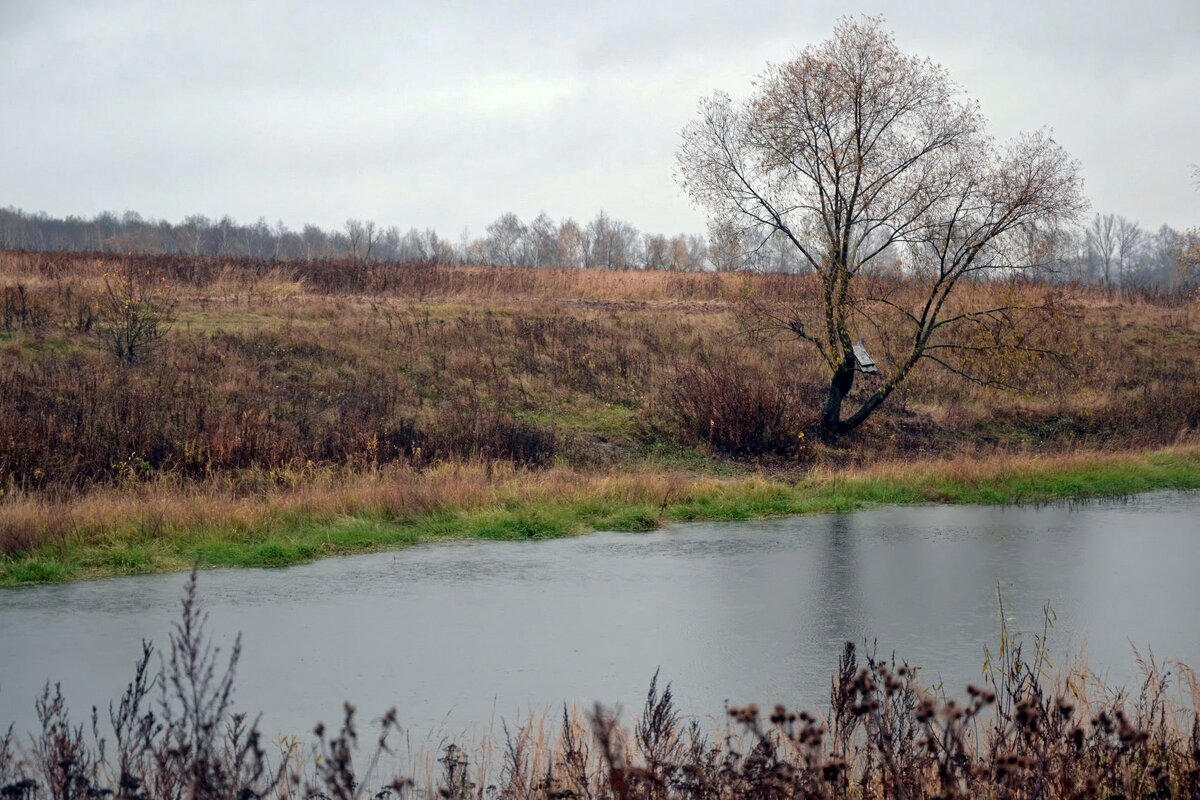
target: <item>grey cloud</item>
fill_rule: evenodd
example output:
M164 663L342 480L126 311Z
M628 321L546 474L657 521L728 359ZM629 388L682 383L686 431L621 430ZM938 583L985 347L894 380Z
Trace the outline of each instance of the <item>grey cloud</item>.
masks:
M403 3L0 3L1 152L0 203L63 214L127 208L176 220L191 212L335 225L350 215L438 229L453 237L466 225L477 231L503 210L588 217L601 207L648 230L703 230L704 220L680 195L671 177L678 130L689 120L699 97L719 88L743 95L760 69L828 35L837 17L848 12L884 13L903 47L942 62L987 112L1000 136L1046 125L1083 161L1095 205L1156 225L1164 221L1180 227L1200 222L1200 197L1189 184L1187 164L1198 160L1200 54L1195 45L1200 6L1192 0L1161 2L878 3L856 9L836 2L642 2Z

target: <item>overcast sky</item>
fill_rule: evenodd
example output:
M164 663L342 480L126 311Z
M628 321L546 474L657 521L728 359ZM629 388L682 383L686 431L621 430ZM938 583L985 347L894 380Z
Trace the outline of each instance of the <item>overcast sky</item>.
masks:
M1045 124L1082 164L1095 209L1120 213L1153 227L1165 222L1181 228L1200 223L1200 200L1187 165L1200 161L1200 4L1199 0L949 2L656 2L421 2L65 3L0 0L0 204L64 215L128 210L176 220L192 212L338 227L349 216L408 227L432 226L451 238L468 226L477 233L502 211L589 219L600 207L651 232L703 231L704 219L681 194L671 177L679 129L693 116L698 98L720 88L743 96L766 62L786 60L806 44L828 37L838 16L848 13L883 14L903 49L939 60L982 107L1000 138Z

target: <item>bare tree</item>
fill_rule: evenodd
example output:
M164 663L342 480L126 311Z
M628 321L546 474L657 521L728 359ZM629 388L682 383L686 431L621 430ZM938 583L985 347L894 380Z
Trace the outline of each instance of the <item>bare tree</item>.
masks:
M377 248L378 258L387 263L394 263L398 261L405 261L402 235L397 225L392 225L384 229L379 238Z
M756 258L761 264L761 271L784 273L797 273L805 271L806 265L799 260L798 254L786 237L777 232L758 248Z
M528 225L528 235L530 246L532 264L536 266L549 266L555 264L556 258L556 248L558 233L558 227L546 212L542 212Z
M755 95L739 103L721 92L701 102L699 117L685 128L677 160L679 180L692 199L718 216L733 215L769 234L784 235L815 274L820 293L815 303L797 302L762 309L763 324L781 328L816 350L828 368L829 383L820 417L820 433L828 439L854 430L877 409L925 358L969 379L975 358L955 360L956 350L976 353L993 347L971 334L980 326L1010 324L1019 309L1003 301L999 307L970 306L970 298L987 294L955 292L961 285L992 275L1009 275L1039 266L1025 247L1027 231L1073 218L1084 208L1078 166L1046 132L1022 135L1004 147L994 146L976 103L965 99L940 65L902 52L877 18L841 19L831 39L805 49L792 61L768 67L756 83ZM844 418L841 410L859 371L854 346L867 333L889 325L907 330L893 357L854 411ZM888 257L902 268L905 280L873 280L870 266ZM1021 347L1021 336L997 337L995 347Z
M271 227L265 217L261 216L247 232L248 253L255 258L268 258L273 248L273 237Z
M488 245L488 258L492 263L511 266L528 264L527 251L528 228L515 213L506 212L486 227Z
M205 238L211 226L210 221L204 215L197 214L186 217L183 221L182 232L185 237L190 254L196 256L200 255L203 249Z
M363 237L365 248L362 259L365 263L370 261L374 250L380 239L382 232L378 225L372 220L368 220L363 226Z
M1180 248L1175 267L1173 281L1176 286L1182 288L1195 288L1200 287L1200 230L1193 230L1185 237L1185 241Z
M348 242L349 252L351 259L356 262L359 258L359 254L366 234L364 224L359 220L351 218L346 220L344 228L346 238Z
M745 262L745 253L743 248L742 233L735 222L727 217L715 217L709 221L707 241L707 255L713 269L719 272L730 272L740 270Z
M559 227L555 245L555 258L557 266L565 268L576 267L583 267L585 263L585 237L583 231L574 219L568 218L561 223Z
M609 266L613 268L624 269L636 266L644 260L642 252L642 237L639 229L630 223L620 220L616 220L613 227L609 253L610 261Z
M708 260L708 245L704 236L699 234L689 234L683 237L686 248L686 262L683 268L689 271L698 271L703 270Z
M1180 239L1172 283L1179 287L1190 288L1200 286L1200 227L1189 229ZM1193 164L1192 169L1192 177L1195 188L1200 192L1200 165Z
M668 248L667 265L670 269L677 270L685 270L689 269L689 255L686 236L682 234L670 238Z
M1088 249L1089 265L1098 265L1102 268L1103 282L1108 286L1111 282L1111 269L1115 261L1119 246L1117 235L1117 220L1114 214L1096 214L1093 220L1085 232Z
M613 220L602 208L594 220L588 224L584 230L584 267L601 267L608 268L614 266L611 252L614 235Z
M218 255L231 255L235 253L236 249L236 240L235 233L237 225L236 221L228 215L224 215L217 223L218 237Z
M1031 247L1040 249L1039 260L1043 266L1040 277L1048 283L1079 283L1089 279L1089 265L1085 233L1078 225L1063 224L1038 230L1035 238L1031 242Z
M669 254L669 243L666 236L659 234L645 234L643 238L643 266L648 269L664 269L668 266Z
M1118 249L1117 264L1121 283L1125 284L1130 281L1131 273L1136 269L1139 254L1143 247L1144 241L1144 232L1137 223L1122 216L1118 216L1116 226L1115 237Z
M641 235L637 228L628 223L610 216L602 209L593 221L589 223L584 231L584 250L585 266L612 269L625 269L633 266L641 260Z
M308 261L323 256L328 245L327 235L319 227L309 224L305 224L301 234L301 239L304 259Z
M431 231L422 232L415 228L410 228L403 236L399 236L395 254L398 261L405 262L431 262L434 257L432 243L428 235Z
M272 242L272 258L278 260L284 257L285 253L284 249L290 235L290 231L285 223L282 219L278 219L275 225L270 228L270 234Z

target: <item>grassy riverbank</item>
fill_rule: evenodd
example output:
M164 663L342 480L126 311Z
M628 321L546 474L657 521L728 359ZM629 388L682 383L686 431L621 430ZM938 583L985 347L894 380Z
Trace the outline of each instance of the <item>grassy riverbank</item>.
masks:
M357 475L314 474L288 489L267 490L246 497L213 485L150 484L99 491L68 502L27 496L0 506L0 528L9 536L29 536L23 553L0 558L0 585L67 581L99 576L181 570L192 566L283 566L322 557L454 539L546 539L600 530L645 531L673 521L748 519L811 513L846 512L873 506L931 503L1024 503L1128 495L1152 490L1200 488L1200 446L1131 453L1081 453L1043 457L1013 456L885 463L862 469L814 470L801 477L746 472L725 477L647 467L601 474L558 468L535 470L472 463L444 464L422 471L400 466Z
M997 383L962 381L923 361L868 424L836 443L819 442L815 425L829 377L822 358L790 337L749 336L745 314L760 300L815 303L821 289L812 276L484 267L320 261L290 263L177 256L0 252L0 585L179 569L203 565L283 565L318 557L451 538L547 538L598 529L643 530L676 520L744 518L853 509L886 503L1038 501L1200 485L1195 445L1200 425L1200 302L1191 294L991 282L965 288L983 305L1057 308L1037 335L1068 351L1058 366L1019 359L989 363ZM866 343L883 364L906 329L886 327ZM116 346L148 324L154 333L131 352ZM872 390L865 379L854 388L856 403Z

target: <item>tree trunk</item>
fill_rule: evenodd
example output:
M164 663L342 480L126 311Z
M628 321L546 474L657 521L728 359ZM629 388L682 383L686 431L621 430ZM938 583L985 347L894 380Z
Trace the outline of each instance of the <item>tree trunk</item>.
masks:
M833 374L822 411L820 422L820 436L825 441L831 441L844 432L842 428L841 411L843 400L852 388L855 376L854 364L851 357L842 363Z
M895 387L895 382L889 383L871 395L858 410L845 419L841 419L841 410L843 402L853 385L855 370L853 366L847 367L844 363L833 376L823 409L820 424L821 439L830 443L838 437L849 433L858 427L883 404Z

